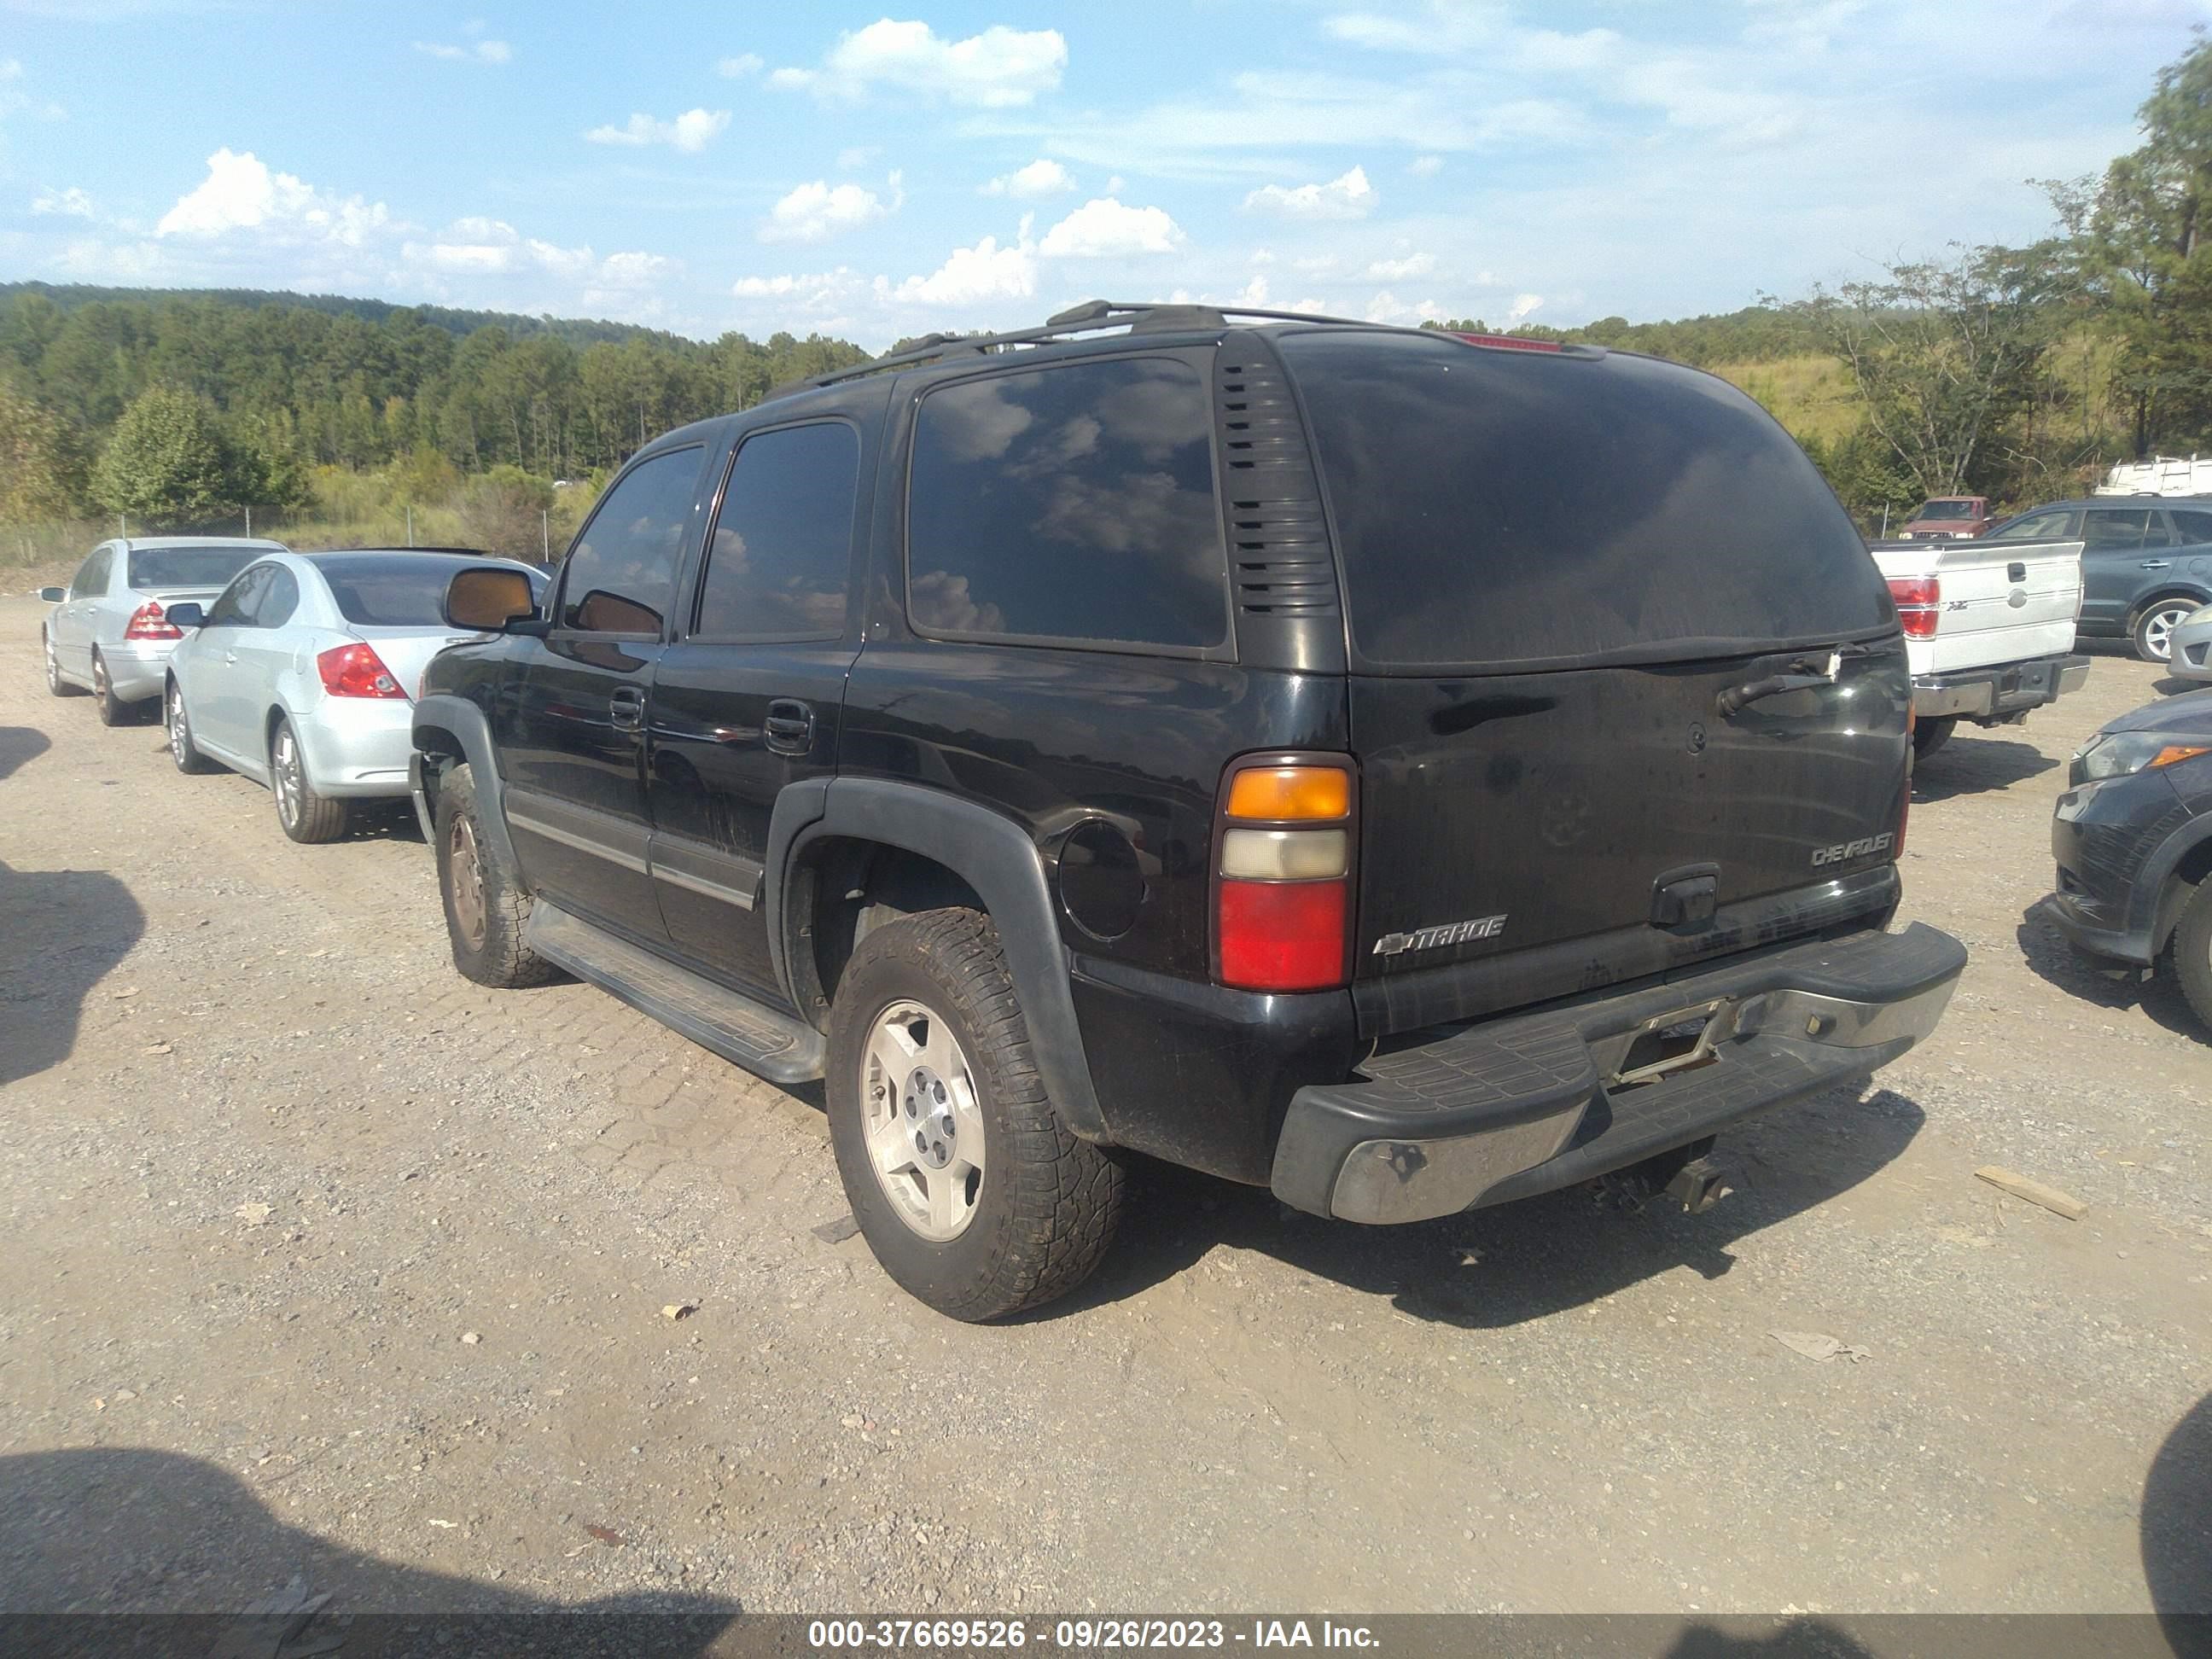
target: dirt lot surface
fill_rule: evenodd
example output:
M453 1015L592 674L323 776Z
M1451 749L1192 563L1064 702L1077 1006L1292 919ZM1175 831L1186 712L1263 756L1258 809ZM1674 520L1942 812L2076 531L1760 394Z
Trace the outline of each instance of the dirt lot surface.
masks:
M2100 721L2158 694L2151 669L2106 654L2082 694L1999 736L1965 732L1924 768L1905 858L1908 911L1965 939L1974 961L1936 1038L1860 1092L1823 1098L1723 1139L1742 1188L1707 1215L1608 1211L1579 1191L1402 1231L1367 1231L1285 1215L1267 1194L1146 1170L1118 1255L1078 1300L1004 1328L963 1328L907 1299L849 1236L817 1101L752 1081L592 988L491 994L451 970L428 851L400 811L323 848L289 844L258 786L175 774L155 726L104 731L85 700L50 700L37 671L37 606L4 600L0 624L0 1607L229 1609L296 1575L354 1609L572 1604L680 1593L756 1610L2121 1610L2212 1608L2206 1492L2212 1475L2212 1052L2164 988L2118 988L2080 969L2030 911L2048 884L2047 822L2069 751ZM2087 1201L2070 1222L1974 1179L2002 1164ZM1864 1352L1816 1364L1774 1332L1824 1333Z

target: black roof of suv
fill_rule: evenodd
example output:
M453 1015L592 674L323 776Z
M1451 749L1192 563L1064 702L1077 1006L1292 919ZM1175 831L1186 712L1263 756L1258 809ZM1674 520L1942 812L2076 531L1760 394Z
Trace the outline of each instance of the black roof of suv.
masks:
M1272 314L1092 305L1012 335L937 341L656 440L610 486L570 549L546 611L435 659L416 716L421 814L439 854L458 964L495 984L562 967L603 983L741 1064L780 1081L824 1076L846 1191L878 1256L900 1281L948 1312L985 1318L1059 1294L1097 1260L1119 1199L1117 1147L1175 1159L1347 1219L1411 1220L1630 1167L1664 1186L1720 1125L1881 1065L1933 1025L1964 957L1930 929L1888 935L1906 795L1910 688L1894 607L1849 520L1798 447L1748 398L1713 377L1642 356Z

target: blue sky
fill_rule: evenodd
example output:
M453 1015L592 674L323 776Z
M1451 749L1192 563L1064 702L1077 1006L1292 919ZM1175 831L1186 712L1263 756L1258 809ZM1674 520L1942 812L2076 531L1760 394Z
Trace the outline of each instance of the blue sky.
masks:
M1729 309L1960 241L2027 240L2049 228L2036 179L2086 174L2135 143L2134 108L2212 9L2206 0L1590 0L1568 4L1225 0L1073 7L536 3L476 10L334 0L0 0L0 278L305 289L643 322L707 337L728 328L842 334L872 347L931 328L1019 325L1082 298L1199 297L1409 320L1436 314L1571 324L1615 313L1639 320Z

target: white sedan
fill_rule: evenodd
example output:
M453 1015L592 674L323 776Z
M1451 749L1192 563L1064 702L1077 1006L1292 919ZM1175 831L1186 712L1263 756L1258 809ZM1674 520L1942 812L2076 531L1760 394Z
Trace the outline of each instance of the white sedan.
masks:
M167 615L186 635L170 657L163 706L170 751L179 771L198 774L216 761L271 788L281 827L296 842L325 842L344 833L351 799L408 795L413 698L429 659L445 646L478 637L444 621L444 594L454 573L489 565L523 571L542 597L544 574L532 567L449 550L358 550L331 553L271 555L248 565L210 606L173 605Z

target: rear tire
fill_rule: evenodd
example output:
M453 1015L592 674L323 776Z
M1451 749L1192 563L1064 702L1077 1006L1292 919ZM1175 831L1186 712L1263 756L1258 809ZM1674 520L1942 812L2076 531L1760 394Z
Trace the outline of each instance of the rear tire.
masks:
M2130 636L2134 652L2142 660L2164 665L2171 661L2172 629L2199 606L2195 602L2184 599L2167 599L2155 601L2137 616L2131 627Z
M346 830L349 815L347 801L322 795L314 787L307 769L304 754L289 718L280 720L270 738L270 763L271 788L281 827L290 840L301 844L323 844L337 839Z
M2160 969L2175 981L2193 1014L2212 1032L2212 879L2199 884L2185 904L2160 958Z
M179 685L173 679L166 684L164 699L164 723L173 762L179 772L190 775L205 775L216 769L216 765L198 750L192 737Z
M83 695L82 688L64 679L61 674L57 651L49 630L41 633L46 685L51 695L57 697L75 697Z
M521 884L515 869L486 833L470 769L465 764L446 771L440 781L434 819L435 854L440 888L453 958L457 970L472 981L495 988L521 988L546 983L558 976L558 969L524 945L525 930L535 901Z
M992 920L969 908L929 910L875 927L856 947L839 982L829 1025L826 1089L830 1127L842 1181L856 1222L884 1272L916 1298L956 1319L978 1322L1003 1317L1065 1296L1091 1274L1110 1245L1123 1200L1123 1170L1112 1154L1072 1134L1055 1111L1036 1066L1024 1021ZM950 1181L951 1199L939 1205L938 1185Z
M135 723L140 713L139 705L119 699L116 695L103 658L95 647L91 659L93 689L98 718L104 726L113 727Z
M1916 762L1923 760L1943 746L1954 733L1957 724L1957 716L1916 720L1913 733L1913 745Z

